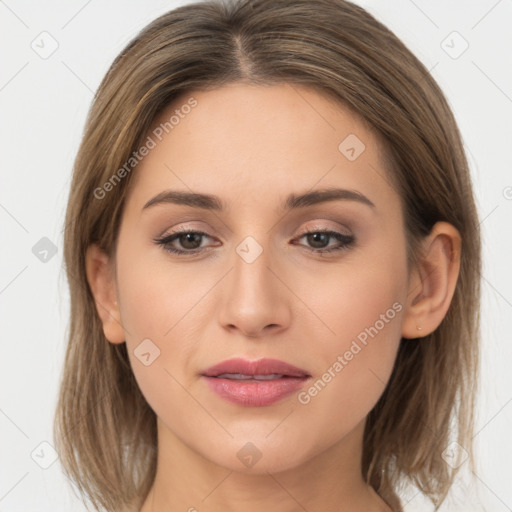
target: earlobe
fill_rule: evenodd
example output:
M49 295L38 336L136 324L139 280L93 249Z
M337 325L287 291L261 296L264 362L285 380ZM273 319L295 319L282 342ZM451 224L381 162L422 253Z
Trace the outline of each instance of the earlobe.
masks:
M410 278L407 305L402 324L402 338L416 338L423 337L433 332L441 323L447 312L454 294L460 268L461 237L457 229L452 225L446 222L437 222L428 237L424 240L423 253L419 259L418 268L414 269Z
M121 317L116 294L114 272L112 263L107 254L99 248L97 244L91 244L88 248L86 254L86 272L89 285L93 295L97 311L103 326L104 335L109 342L117 344L125 341L124 330L121 321Z

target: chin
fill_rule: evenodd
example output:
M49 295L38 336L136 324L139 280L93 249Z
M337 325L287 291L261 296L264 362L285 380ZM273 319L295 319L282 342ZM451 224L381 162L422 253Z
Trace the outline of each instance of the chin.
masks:
M225 468L239 473L255 475L271 473L276 473L293 469L306 462L310 457L314 456L313 449L309 454L305 447L299 451L297 448L298 444L289 439L289 442L281 438L277 437L271 441L265 438L266 433L259 436L248 436L242 440L238 437L223 444L220 450L214 453L203 453L204 456L216 464Z

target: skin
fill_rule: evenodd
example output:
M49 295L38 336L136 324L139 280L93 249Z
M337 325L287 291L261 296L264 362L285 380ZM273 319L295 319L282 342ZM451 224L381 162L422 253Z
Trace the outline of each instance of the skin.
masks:
M182 95L155 120L155 127L193 96L199 104L138 164L124 209L115 257L110 259L93 244L87 252L87 273L107 340L112 343L127 343L131 364L139 386L158 418L158 467L154 484L141 510L150 511L324 511L388 511L392 509L365 483L361 474L362 439L366 417L380 397L391 374L401 337L416 338L434 331L447 313L459 270L460 237L454 226L440 221L424 241L424 258L409 274L406 263L406 239L400 198L386 177L377 138L356 116L309 88L282 84L266 87L235 83L218 89ZM242 407L223 400L209 389L199 374L209 367L231 357L280 359L306 370L316 382L351 345L359 333L374 324L397 302L402 308L307 404L299 403L297 393L266 407ZM329 201L286 212L281 206L288 194L337 187L361 192L375 204L374 208L352 200ZM221 213L167 202L142 210L147 200L168 189L218 195L228 208ZM153 240L180 227L207 233L195 241L202 251L194 256L179 256L167 252ZM334 237L313 241L302 233L310 229L334 231L355 236L354 244L332 254L316 254L310 250L341 245ZM351 133L365 143L365 150L352 162L337 147ZM160 355L147 367L133 353L146 337L160 349ZM235 250L247 236L253 237L264 251L249 264ZM244 466L236 454L250 441L262 457L251 467ZM193 246L182 238L171 245L184 250Z

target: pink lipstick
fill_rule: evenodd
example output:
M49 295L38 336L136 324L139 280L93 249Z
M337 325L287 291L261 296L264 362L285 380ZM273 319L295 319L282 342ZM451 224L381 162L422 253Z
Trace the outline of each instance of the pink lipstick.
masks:
M224 361L208 369L202 373L210 388L221 397L237 405L258 407L270 405L299 390L311 376L304 370L279 360L265 358L255 361L251 361L239 358Z

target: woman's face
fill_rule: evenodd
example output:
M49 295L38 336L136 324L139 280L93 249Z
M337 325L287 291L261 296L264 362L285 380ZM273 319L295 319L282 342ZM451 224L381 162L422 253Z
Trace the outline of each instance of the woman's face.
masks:
M210 91L183 95L160 115L149 134L126 201L116 251L117 298L131 365L142 392L158 417L159 438L185 445L217 465L240 471L271 472L295 467L347 439L350 433L361 432L366 416L380 398L391 373L401 336L408 283L405 234L400 200L384 168L376 138L351 114L310 89L292 85L254 86L236 84ZM224 373L223 377L204 376L210 368L232 358L247 360L276 359L302 370L298 374L287 368L230 366L209 374ZM308 194L341 189L327 198ZM195 234L169 238L181 229ZM181 200L167 196L170 192L182 193ZM215 197L194 199L192 193Z

